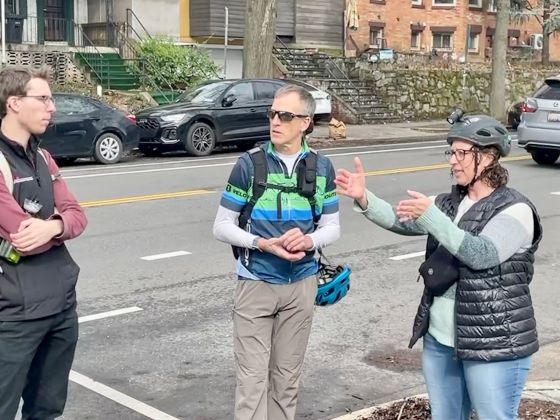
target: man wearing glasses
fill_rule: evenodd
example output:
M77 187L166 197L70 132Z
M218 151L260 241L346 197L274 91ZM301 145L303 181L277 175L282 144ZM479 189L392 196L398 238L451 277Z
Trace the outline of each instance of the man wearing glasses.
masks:
M38 136L44 133L52 118L55 108L48 82L48 72L43 69L36 70L20 67L6 67L0 73L0 261L0 419L13 419L23 397L22 419L53 419L62 415L66 400L68 380L78 336L75 286L79 271L64 243L82 233L87 223L86 216L60 174L57 165L47 151L40 149Z
M235 419L283 420L295 418L299 380L312 323L314 303L317 291L315 251L334 242L340 235L338 204L334 181L335 175L332 163L323 155L316 155L316 170L304 171L308 157L316 152L310 149L305 139L313 119L315 103L309 92L299 86L287 85L278 90L269 113L271 141L241 156L232 171L214 223L214 234L217 239L238 248L237 270L238 278L233 307L234 349L237 382L235 402ZM255 202L244 229L239 226L240 215L251 201L255 182L255 165L250 153L261 153L265 155L266 169L266 187L260 198ZM296 191L306 177L308 182L311 176L316 186L313 197L306 197Z

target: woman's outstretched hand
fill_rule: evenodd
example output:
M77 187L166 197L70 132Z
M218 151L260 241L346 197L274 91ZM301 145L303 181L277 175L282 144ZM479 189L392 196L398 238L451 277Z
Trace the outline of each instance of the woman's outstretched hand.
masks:
M400 201L397 207L396 211L400 221L414 220L421 216L426 210L429 206L433 204L431 199L423 194L412 190L407 191L411 198L404 200Z
M355 168L355 172L351 172L345 169L339 169L334 183L337 185L337 193L355 199L362 208L362 209L366 209L368 204L366 192L366 185L364 169L359 158L355 156L354 160Z

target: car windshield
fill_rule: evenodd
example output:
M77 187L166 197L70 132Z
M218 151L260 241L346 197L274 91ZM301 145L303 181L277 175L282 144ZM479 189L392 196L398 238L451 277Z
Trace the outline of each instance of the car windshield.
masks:
M195 87L184 92L177 100L177 102L204 103L214 102L224 91L232 82L226 81L221 82L211 83Z
M551 79L548 80L535 92L534 97L539 99L558 100L560 99L560 80Z

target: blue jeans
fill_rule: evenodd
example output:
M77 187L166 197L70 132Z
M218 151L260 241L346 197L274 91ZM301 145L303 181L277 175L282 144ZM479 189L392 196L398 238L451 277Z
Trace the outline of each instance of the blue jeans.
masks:
M480 420L516 420L521 397L531 365L531 356L520 359L496 362L468 361L455 360L454 348L440 344L429 333L424 336L424 348L422 358L424 376L430 400L433 420L468 420L472 408L474 408Z

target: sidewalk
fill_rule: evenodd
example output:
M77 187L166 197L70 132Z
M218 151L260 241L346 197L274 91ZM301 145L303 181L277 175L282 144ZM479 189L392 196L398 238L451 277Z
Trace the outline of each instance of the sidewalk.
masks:
M376 144L389 144L399 142L407 142L444 140L450 126L444 119L433 121L419 121L395 123L370 125L346 125L346 139L341 139L337 140L329 139L329 128L328 123L321 123L315 126L314 130L310 137L310 142L335 142L339 145L354 145L358 142L366 142Z
M538 352L533 357L533 365L523 394L523 398L543 400L549 401L560 404L560 341L542 346ZM396 401L392 401L377 405L337 417L330 420L359 420L364 418L370 416L373 409L388 406ZM426 394L416 395L419 397L427 397ZM412 397L409 395L403 395L403 398Z

